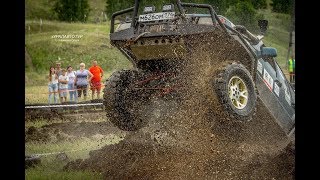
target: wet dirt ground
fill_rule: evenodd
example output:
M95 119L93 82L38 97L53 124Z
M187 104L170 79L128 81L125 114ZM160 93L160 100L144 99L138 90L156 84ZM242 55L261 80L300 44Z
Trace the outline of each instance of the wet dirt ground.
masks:
M156 120L138 131L129 133L119 144L105 146L101 149L90 152L90 158L84 160L80 159L69 163L65 166L65 170L71 169L82 170L88 170L104 173L105 179L294 179L295 166L294 165L294 152L289 150L285 150L285 147L288 143L284 134L271 117L260 108L258 108L254 120L231 128L230 124L203 122L197 124L187 120L179 122L174 125L168 121L164 122L160 122L162 118L173 120L178 116L167 116L165 111L160 112L154 111L151 116ZM169 107L166 109L171 109L174 107Z
M294 179L295 165L294 166L295 156L294 151L286 150L287 141L286 137L278 125L274 122L272 117L262 107L258 100L257 112L252 121L244 123L226 123L217 121L213 123L199 113L194 114L182 109L176 114L172 113L177 106L176 102L171 103L159 101L150 106L147 116L152 119L147 126L136 132L127 132L121 131L109 122L96 122L95 119L104 115L104 113L79 114L67 117L65 122L48 124L39 128L29 127L26 131L26 142L33 141L43 142L43 143L62 140L74 139L78 137L85 137L106 136L110 134L116 134L125 138L120 143L106 146L100 149L91 151L89 159L80 159L68 163L64 169L83 170L90 170L103 173L106 179Z
M43 119L43 121L48 121L47 125L44 125L39 128L32 126L28 127L25 132L25 142L31 142L50 143L65 140L69 140L71 141L80 138L84 137L89 138L96 138L99 136L103 137L112 134L121 137L125 136L126 132L120 130L112 125L109 121L107 121L96 120L105 117L105 113L99 113L83 113L64 115L60 115L55 117L53 116L48 116L47 119ZM56 122L53 120L60 120L60 122ZM61 116L63 120L61 122Z

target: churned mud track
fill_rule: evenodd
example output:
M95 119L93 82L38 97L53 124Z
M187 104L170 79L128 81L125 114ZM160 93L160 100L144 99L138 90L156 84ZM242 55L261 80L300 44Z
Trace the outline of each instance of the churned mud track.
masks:
M118 144L106 146L101 149L90 152L90 158L83 160L78 160L68 164L65 169L91 170L104 173L106 179L216 179L294 179L294 153L282 150L287 143L286 138L282 131L273 120L273 118L261 106L261 102L258 103L257 113L251 122L239 124L233 124L213 122L199 119L206 119L199 113L188 113L192 111L180 110L179 113L173 114L168 112L175 110L176 104L174 103L168 106L168 102L160 102L154 104L157 108L152 109L150 106L149 116L152 120L148 126L136 132L132 132L127 135L125 139ZM194 110L202 111L198 107L194 106Z
M106 136L112 134L122 137L125 136L125 132L122 131L115 127L107 120L103 121L95 121L99 118L102 118L106 115L103 113L82 113L80 114L72 114L64 116L64 121L57 123L51 123L43 126L39 128L31 127L27 128L26 132L25 141L27 142L31 141L44 142L49 142L63 140L71 140L82 137L91 138L97 136Z

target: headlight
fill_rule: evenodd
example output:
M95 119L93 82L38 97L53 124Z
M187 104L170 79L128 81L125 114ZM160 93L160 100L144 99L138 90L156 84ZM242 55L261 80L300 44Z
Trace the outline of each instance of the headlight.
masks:
M174 10L174 5L172 4L167 4L163 6L162 9L163 12L169 12L167 11L173 12Z
M155 6L148 6L144 7L144 9L143 13L147 14L145 13L151 13L155 12Z

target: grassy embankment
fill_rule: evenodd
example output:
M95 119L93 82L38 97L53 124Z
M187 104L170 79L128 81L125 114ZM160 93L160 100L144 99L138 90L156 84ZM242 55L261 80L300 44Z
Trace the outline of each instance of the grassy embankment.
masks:
M47 103L47 80L46 76L48 67L60 58L63 67L71 65L78 70L79 62L85 62L87 68L90 66L92 58L96 58L101 66L106 72L106 76L104 76L103 81L114 71L124 68L130 68L131 66L130 62L115 48L109 44L109 23L99 24L68 23L52 21L43 21L41 31L39 22L28 20L26 22L26 46L29 54L32 60L33 70L30 67L26 66L26 92L25 103ZM269 21L269 28L264 39L265 45L277 48L278 54L277 60L286 73L285 65L288 48L289 34L290 16L288 15L276 13L271 13L270 10L259 10ZM79 41L71 42L61 42L51 37L54 35L69 35L67 34L82 35Z
M26 89L26 95L25 99L26 103L47 103L47 77L49 66L54 64L59 58L62 63L62 67L65 68L69 65L73 66L74 69L79 69L80 62L84 62L87 68L91 67L91 62L94 57L97 60L99 64L105 71L104 81L113 71L124 68L128 68L132 67L128 60L115 48L109 44L109 24L93 24L73 23L69 23L50 21L44 21L40 30L39 22L28 20L26 22L26 38L25 40L26 48L32 60L32 67L26 64L25 83ZM55 35L83 35L78 41L57 41L57 39L51 38Z

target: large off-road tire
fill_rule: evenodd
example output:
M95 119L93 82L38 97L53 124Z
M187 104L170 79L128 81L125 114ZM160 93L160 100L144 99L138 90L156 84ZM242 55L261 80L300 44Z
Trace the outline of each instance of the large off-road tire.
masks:
M138 75L138 71L134 70L122 70L120 71L114 72L106 82L105 87L103 93L103 103L105 107L106 114L110 121L116 126L122 130L129 131L134 131L139 129L145 125L145 121L139 114L141 107L139 103L142 103L132 87L132 86Z
M221 69L218 74L214 82L214 86L220 102L222 106L226 113L231 119L239 121L247 121L251 120L256 110L256 106L257 94L255 89L255 85L248 70L241 64L235 62L231 63L230 62Z

